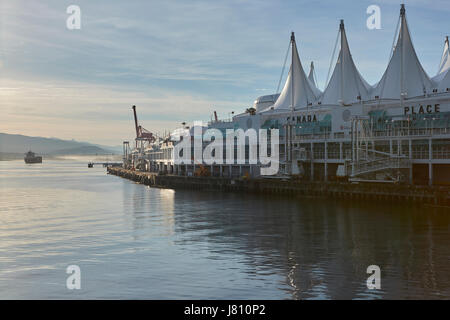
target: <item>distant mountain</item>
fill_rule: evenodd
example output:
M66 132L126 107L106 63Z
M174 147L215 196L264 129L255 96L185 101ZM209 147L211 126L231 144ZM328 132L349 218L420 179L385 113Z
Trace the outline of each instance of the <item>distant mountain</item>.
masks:
M51 154L66 155L95 155L93 154L103 155L114 153L112 152L96 146L82 146L78 147L66 149L63 149L52 152Z
M31 149L34 153L45 154L103 154L120 153L121 151L120 147L114 147L98 145L84 142L80 142L73 140L64 140L53 138L33 137L15 134L10 134L0 133L0 153L24 153Z

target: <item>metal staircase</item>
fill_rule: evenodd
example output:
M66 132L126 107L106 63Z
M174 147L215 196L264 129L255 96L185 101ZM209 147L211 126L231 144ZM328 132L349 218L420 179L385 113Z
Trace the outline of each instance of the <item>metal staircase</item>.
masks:
M348 163L346 166L346 171L349 177L355 177L371 173L382 171L388 171L401 169L406 168L410 168L411 164L410 160L404 156L396 156L392 155L389 157L382 158L364 159L360 159L359 161L355 162Z
M407 169L411 167L411 160L401 153L395 154L378 151L374 149L374 143L372 131L372 127L366 117L356 117L352 119L352 160L345 165L346 172L348 177L355 178L374 173L383 172L389 180L400 180L400 169ZM368 147L372 144L372 148Z

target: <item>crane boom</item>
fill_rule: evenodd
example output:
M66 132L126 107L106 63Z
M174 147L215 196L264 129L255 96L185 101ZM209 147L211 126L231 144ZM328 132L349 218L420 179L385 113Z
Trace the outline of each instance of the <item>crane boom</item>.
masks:
M132 107L134 115L135 124L136 132L136 141L139 140L145 140L149 142L154 142L156 139L154 135L149 131L144 128L140 125L139 125L137 117L136 107L134 104Z
M135 124L136 134L136 138L139 138L140 136L140 132L138 124L136 109L136 107L134 104L132 107L134 115Z

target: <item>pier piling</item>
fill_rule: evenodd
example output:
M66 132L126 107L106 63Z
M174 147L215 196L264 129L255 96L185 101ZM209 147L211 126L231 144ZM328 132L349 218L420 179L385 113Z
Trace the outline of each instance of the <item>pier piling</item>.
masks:
M325 197L337 199L343 199L377 201L386 201L398 203L417 203L450 207L450 188L445 186L416 186L397 184L387 184L335 182L283 181L283 180L262 178L256 179L242 179L219 177L207 177L164 175L159 175L155 173L135 171L116 167L107 167L107 173L153 187L178 189L185 188L199 190L220 190L234 192L241 192L288 195L292 197L304 196L315 197Z

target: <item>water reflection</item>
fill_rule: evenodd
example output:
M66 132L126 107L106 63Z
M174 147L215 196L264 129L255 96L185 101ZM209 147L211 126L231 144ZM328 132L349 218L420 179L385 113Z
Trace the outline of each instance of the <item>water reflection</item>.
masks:
M194 242L206 243L208 250L219 255L242 255L252 267L250 276L265 273L283 274L293 298L320 298L337 299L362 298L394 298L403 297L430 298L449 297L449 264L450 250L448 246L450 218L447 211L436 209L375 204L334 202L317 199L304 199L294 200L283 198L234 195L208 192L174 192L176 232L180 235L176 243L187 247ZM368 290L365 284L368 276L365 269L372 264L379 265L382 271L382 291Z
M118 177L106 175L103 167L87 169L85 162L47 161L38 167L29 167L20 162L0 163L0 298L60 299L64 298L103 299L115 298L140 299L292 299L450 298L450 274L449 257L450 217L448 210L425 207L339 202L311 198L293 199L253 195L149 188ZM83 289L77 293L67 291L65 267L76 263L83 271ZM366 268L373 264L381 266L381 291L368 290L366 286Z
M132 212L133 235L135 240L141 240L147 238L150 234L153 236L160 236L169 237L173 235L174 231L174 202L175 191L171 189L154 189L148 190L151 188L141 185L136 184L132 186L128 185L123 189L124 193L124 212L127 212L131 206ZM130 196L130 187L134 193Z

